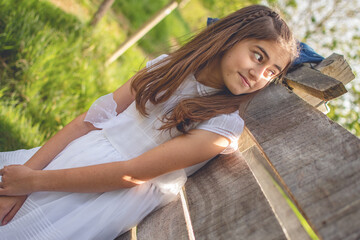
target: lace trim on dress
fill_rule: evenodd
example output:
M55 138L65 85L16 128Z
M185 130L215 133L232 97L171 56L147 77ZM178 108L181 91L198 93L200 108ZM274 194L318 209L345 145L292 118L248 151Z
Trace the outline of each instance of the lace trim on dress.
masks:
M110 93L99 98L92 104L87 113L84 120L85 121L89 122L98 128L104 128L105 122L114 117L118 115L116 111L117 105L114 99L113 98L113 93Z
M149 68L151 70L154 65L161 61L169 56L170 55L165 54L163 54L158 57L147 62L146 64L146 68ZM160 67L162 65L161 63ZM159 67L158 65L157 67Z
M197 81L194 75L193 74L194 80L195 78L197 90L200 96L212 95L213 94L220 91L219 89L213 88L205 85Z

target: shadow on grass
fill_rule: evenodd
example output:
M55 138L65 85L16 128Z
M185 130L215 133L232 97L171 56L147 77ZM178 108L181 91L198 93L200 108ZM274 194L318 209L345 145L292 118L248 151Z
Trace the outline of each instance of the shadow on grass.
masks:
M21 140L21 133L15 130L13 126L12 126L3 119L0 119L0 152L6 151L10 151L20 149L27 149L31 147L25 142Z

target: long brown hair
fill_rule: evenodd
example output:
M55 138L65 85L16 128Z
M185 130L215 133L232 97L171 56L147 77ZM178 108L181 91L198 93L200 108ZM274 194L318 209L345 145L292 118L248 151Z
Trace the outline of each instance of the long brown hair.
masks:
M202 31L186 44L176 51L172 53L165 59L155 64L149 69L144 68L134 75L131 85L136 94L135 98L137 110L144 116L148 115L144 104L149 101L154 104L165 102L191 73L195 73L222 55L237 43L245 39L272 40L280 44L289 54L292 61L295 57L297 52L296 47L296 43L291 32L285 22L276 12L265 6L257 5L253 5L239 10L218 21ZM189 98L180 101L171 112L163 117L164 125L159 129L170 129L174 127L185 134L187 126L194 122L201 122L209 119L219 114L226 114L231 113L246 105L255 93L234 96L230 91L225 89L213 95ZM290 61L282 73L280 77L284 74L290 65Z

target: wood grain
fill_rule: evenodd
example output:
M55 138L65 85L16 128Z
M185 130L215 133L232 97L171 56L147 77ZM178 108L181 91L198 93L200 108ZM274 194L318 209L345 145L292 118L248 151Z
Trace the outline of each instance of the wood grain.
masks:
M190 178L186 184L186 190L191 218L196 240L208 239L286 239L284 234L267 201L241 154L238 152L231 155L223 155L210 162Z
M321 62L314 68L323 74L333 78L343 83L343 85L347 84L355 78L350 66L342 55L334 53L328 57ZM307 91L301 88L297 88L294 84L292 91L305 101L319 110L324 113L328 113L329 109L326 105L326 101L325 101L307 93ZM306 65L309 67L311 66Z
M246 125L262 148L270 162L270 166L273 170L274 175L287 191L317 233L324 239L360 239L360 140L349 132L303 101L294 94L290 93L284 88L278 85L272 85L255 97L249 108L245 119Z
M127 232L126 232L120 236L119 235L116 239L115 237L115 240L135 240L133 239L132 239L131 230Z
M263 164L266 160L257 146L253 146L244 152L243 155L247 163L253 174L260 186L279 222L283 229L287 239L296 240L310 240L309 236L301 224L299 220L281 193L277 188L272 177L265 168Z
M248 129L245 127L240 137L238 143L240 153L241 152L243 152L252 147L255 145L256 145L255 139L252 138L251 133L249 133Z
M153 239L164 240L169 239L188 240L188 234L182 207L179 195L177 200L172 202L156 211L151 214L142 221L137 227L137 240L148 240Z
M303 91L313 96L326 101L336 98L347 92L343 84L343 83L316 70L310 68L306 66L302 66L287 74L285 78L285 81L288 86L295 89Z
M325 59L314 68L316 69L321 72L321 73L336 79L341 82L345 85L351 81L355 78L355 76L350 66L345 59L343 55L339 55L339 54L334 53Z

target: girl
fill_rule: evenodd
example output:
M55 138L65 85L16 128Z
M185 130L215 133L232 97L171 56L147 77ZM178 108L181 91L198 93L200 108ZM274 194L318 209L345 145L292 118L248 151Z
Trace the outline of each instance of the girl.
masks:
M243 121L239 115L239 109L243 109L251 97L275 78L282 78L296 54L296 43L288 27L278 14L266 7L256 5L241 9L213 24L180 49L168 55L163 55L147 63L146 68L141 70L125 84L115 91L96 100L87 112L76 118L55 135L41 148L0 153L1 174L0 193L0 218L2 222L0 229L0 239L112 239L139 223L150 212L171 200L178 192L188 177L217 154L226 154L237 150L237 141L243 129Z

